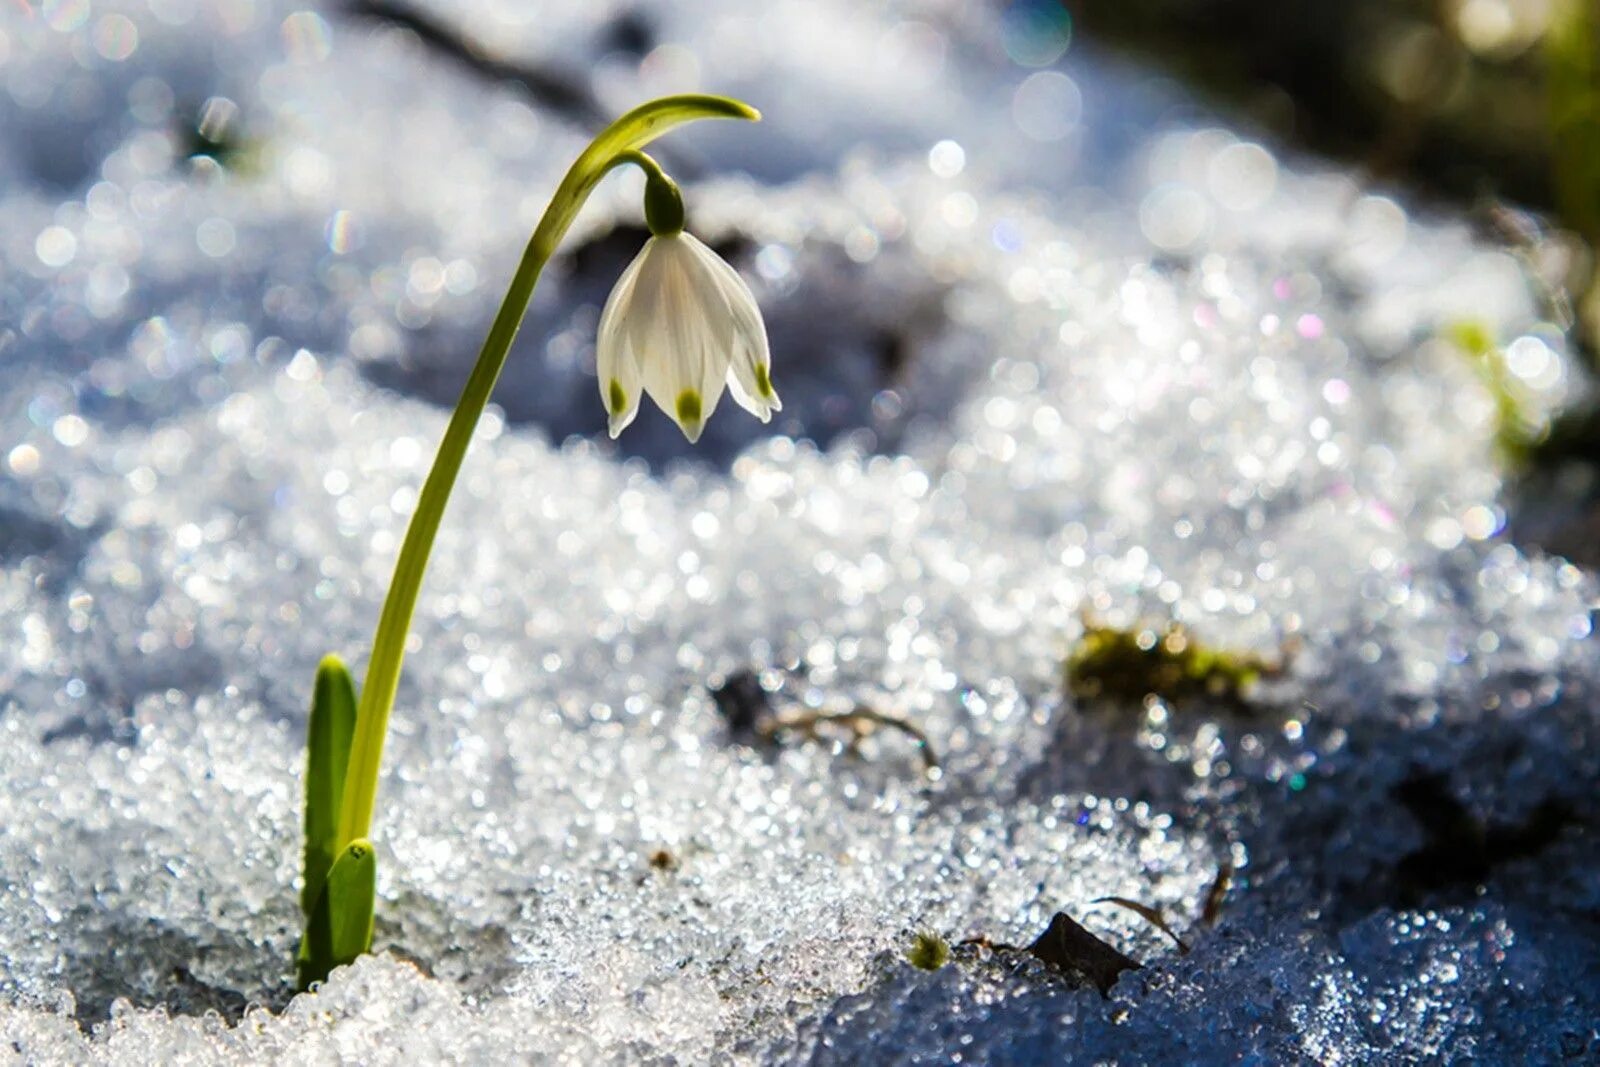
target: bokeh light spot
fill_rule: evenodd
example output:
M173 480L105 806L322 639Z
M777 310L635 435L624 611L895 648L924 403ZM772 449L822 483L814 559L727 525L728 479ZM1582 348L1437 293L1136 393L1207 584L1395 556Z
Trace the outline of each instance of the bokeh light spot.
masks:
M1070 14L1057 0L1015 0L1002 17L1000 33L1003 47L1010 60L1022 66L1045 67L1054 63L1064 55L1070 45L1072 37L1072 22Z

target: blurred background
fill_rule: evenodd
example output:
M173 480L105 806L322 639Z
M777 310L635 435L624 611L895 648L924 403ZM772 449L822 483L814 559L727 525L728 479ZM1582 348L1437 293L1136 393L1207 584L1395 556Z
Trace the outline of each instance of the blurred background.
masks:
M1151 66L1177 80L1231 120L1268 133L1280 143L1346 160L1374 184L1399 186L1413 202L1465 213L1490 238L1516 250L1592 376L1600 333L1600 285L1596 285L1595 248L1600 245L1600 5L1589 0L1356 0L1333 4L1231 0L1079 0L1058 4L1010 4L1007 18L1046 20L1064 8L1084 41ZM1536 434L1513 467L1527 515L1518 528L1559 551L1592 564L1600 559L1600 530L1591 496L1591 468L1600 458L1600 431L1591 400L1584 400Z
M1539 213L1568 232L1557 280L1577 298L1585 342L1591 350L1597 318L1590 249L1600 230L1600 130L1596 83L1599 7L1584 0L1361 0L1338 4L1269 3L1237 0L1191 3L1156 0L1067 2L1085 36L1171 73L1219 108L1290 143L1349 160L1376 181L1396 181L1421 194L1476 212L1513 242L1528 236L1527 219L1507 218L1501 209L1511 205Z
M12 192L0 304L0 351L17 390L23 365L89 404L126 405L152 386L88 389L83 374L112 345L160 342L177 319L170 298L216 326L249 324L249 344L352 356L379 383L450 405L519 243L576 136L649 94L700 89L745 94L770 116L757 131L697 129L661 151L686 181L734 177L768 187L926 153L934 172L1057 196L1079 220L1123 210L1130 186L1162 184L1153 131L1222 124L1286 157L1313 152L1352 167L1357 181L1461 218L1520 257L1549 314L1592 367L1600 308L1591 248L1600 237L1600 96L1596 87L1599 6L1584 0L1351 0L1337 4L1239 0L1032 0L848 5L604 2L569 4L355 0L303 6L255 0L11 1L0 13L0 178ZM862 268L887 235L870 227L838 249L838 270L798 269L805 242L740 226L737 196L726 192L702 226L764 289L790 406L782 431L819 441L861 431L869 448L893 449L919 417L941 418L965 387L937 368L908 385L912 355L937 327L939 285ZM497 400L511 422L539 422L556 439L599 432L589 333L597 306L644 234L635 220L578 232L554 285L545 286ZM1547 477L1533 495L1586 496L1592 479L1557 466L1596 459L1596 422L1583 402L1524 442L1517 469ZM726 462L759 432L731 420L714 421L706 448L689 451L662 421L649 416L619 447L648 461ZM1139 223L1157 250L1179 256L1203 243L1210 223L1187 198L1146 201ZM1237 213L1271 192L1274 157L1234 153L1242 185L1225 208ZM202 255L186 260L156 217L207 213L185 221ZM176 367L159 375L168 398L144 397L156 414L198 379ZM1563 551L1584 553L1593 529L1548 531ZM132 217L85 235L80 218L109 218L132 198ZM181 207L162 183L177 175L195 195ZM886 300L857 300L861 284L894 290Z

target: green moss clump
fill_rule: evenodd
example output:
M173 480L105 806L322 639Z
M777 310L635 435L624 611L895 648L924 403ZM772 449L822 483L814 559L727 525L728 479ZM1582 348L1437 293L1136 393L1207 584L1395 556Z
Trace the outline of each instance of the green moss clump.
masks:
M1242 708L1260 679L1281 673L1283 665L1253 654L1211 648L1196 641L1182 624L1170 623L1160 630L1089 626L1065 662L1065 682L1068 692L1081 701L1101 701L1136 705L1152 694L1172 704L1192 699L1208 699Z
M1446 327L1442 333L1449 342L1467 357L1493 400L1495 411L1495 445L1502 461L1513 468L1525 465L1536 447L1543 442L1549 432L1549 423L1535 411L1529 389L1510 370L1504 352L1498 344L1489 325L1479 320L1461 320Z
M916 934L911 945L906 954L906 959L912 965L924 971L935 971L946 965L950 958L950 948L948 942L942 937L935 933L924 931Z

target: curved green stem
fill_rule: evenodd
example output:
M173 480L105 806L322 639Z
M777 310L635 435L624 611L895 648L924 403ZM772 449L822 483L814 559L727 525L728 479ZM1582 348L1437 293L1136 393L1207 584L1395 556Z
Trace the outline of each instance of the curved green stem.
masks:
M502 369L541 272L596 184L616 164L636 161L630 155L679 124L706 118L758 119L760 113L736 100L706 95L681 95L654 100L630 111L600 133L568 170L531 238L448 425L410 521L380 617L361 693L339 820L340 847L369 836L384 741L404 657L404 647L426 566L448 499L477 424Z

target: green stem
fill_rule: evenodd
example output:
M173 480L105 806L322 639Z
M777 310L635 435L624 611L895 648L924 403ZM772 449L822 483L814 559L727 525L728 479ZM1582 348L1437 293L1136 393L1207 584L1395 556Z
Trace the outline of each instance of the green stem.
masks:
M478 421L504 365L541 272L596 184L615 164L637 161L630 155L675 126L701 118L759 119L757 111L735 100L707 95L685 95L658 99L631 110L598 135L567 172L531 238L448 425L407 530L380 617L360 698L339 823L340 848L355 840L369 837L387 724L397 690L407 635L429 556L452 489Z

